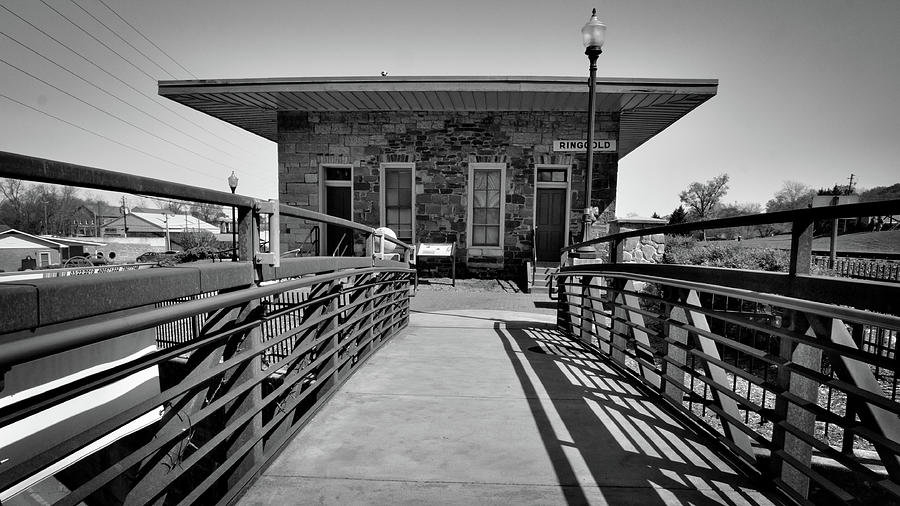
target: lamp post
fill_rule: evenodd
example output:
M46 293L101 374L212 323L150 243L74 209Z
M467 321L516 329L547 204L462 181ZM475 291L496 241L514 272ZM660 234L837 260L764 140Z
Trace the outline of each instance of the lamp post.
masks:
M232 206L232 222L231 226L232 232L232 261L237 262L236 241L235 211L235 206ZM238 178L232 170L232 174L227 178L229 186L231 190L232 194L235 194L238 183Z
M586 54L589 60L589 73L588 122L587 131L584 203L582 241L590 241L590 229L593 218L591 202L591 185L592 181L595 110L595 99L597 60L602 51L605 35L606 25L601 22L596 14L596 9L593 9L591 17L581 30ZM581 247L576 250L581 258L591 258L596 257L596 250L591 246L587 245Z

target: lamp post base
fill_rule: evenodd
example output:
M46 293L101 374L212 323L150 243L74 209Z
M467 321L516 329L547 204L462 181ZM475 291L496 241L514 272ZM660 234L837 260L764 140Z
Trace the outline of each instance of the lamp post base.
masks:
M594 221L592 208L585 208L583 212L582 226L583 224L581 241L584 242L591 240L591 225ZM591 245L583 245L570 253L573 258L590 259L594 259L599 258L599 254L595 248Z

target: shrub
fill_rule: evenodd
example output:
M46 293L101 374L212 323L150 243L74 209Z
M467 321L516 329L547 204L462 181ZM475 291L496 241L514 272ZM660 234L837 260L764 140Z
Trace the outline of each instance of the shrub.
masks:
M769 248L750 248L742 247L734 242L728 242L708 244L699 244L689 238L674 236L667 238L666 251L663 258L663 263L686 265L697 265L752 270L787 272L789 263L789 255L787 251Z

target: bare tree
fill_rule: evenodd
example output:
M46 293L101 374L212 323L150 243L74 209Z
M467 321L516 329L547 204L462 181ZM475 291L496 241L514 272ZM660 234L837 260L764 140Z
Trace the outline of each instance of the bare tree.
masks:
M0 195L3 199L0 202L0 222L17 229L22 229L25 219L25 194L27 187L22 181L14 179L0 178Z
M784 181L781 189L775 192L774 198L769 200L766 204L766 212L772 212L797 209L806 207L811 203L813 198L816 194L816 190L809 186L803 183L794 181Z
M693 220L703 220L711 218L718 204L727 192L729 178L728 174L721 174L706 182L707 183L693 182L689 185L687 190L682 191L679 195L681 201L688 206L688 216ZM706 239L705 229L702 233L702 240Z
M196 203L190 207L190 214L199 219L208 223L218 225L220 218L225 217L222 206L213 204L201 203Z
M716 207L727 192L729 188L727 184L729 180L728 174L721 174L706 182L707 183L693 182L689 185L687 190L682 191L679 195L680 200L688 207L688 212L691 217L696 220L700 220L709 219Z

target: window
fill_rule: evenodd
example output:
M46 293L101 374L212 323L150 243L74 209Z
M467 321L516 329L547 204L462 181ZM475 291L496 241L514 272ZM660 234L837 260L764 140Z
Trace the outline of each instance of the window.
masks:
M538 168L537 176L537 181L541 183L548 182L567 182L567 168Z
M51 263L51 253L47 252L39 252L39 264L41 267L45 267L50 265Z
M414 164L410 163L382 165L381 176L382 190L381 194L382 214L381 225L389 228L395 232L399 240L409 243L414 242Z
M470 194L469 205L470 215L469 224L469 246L502 247L504 207L505 164L470 164L469 183Z

